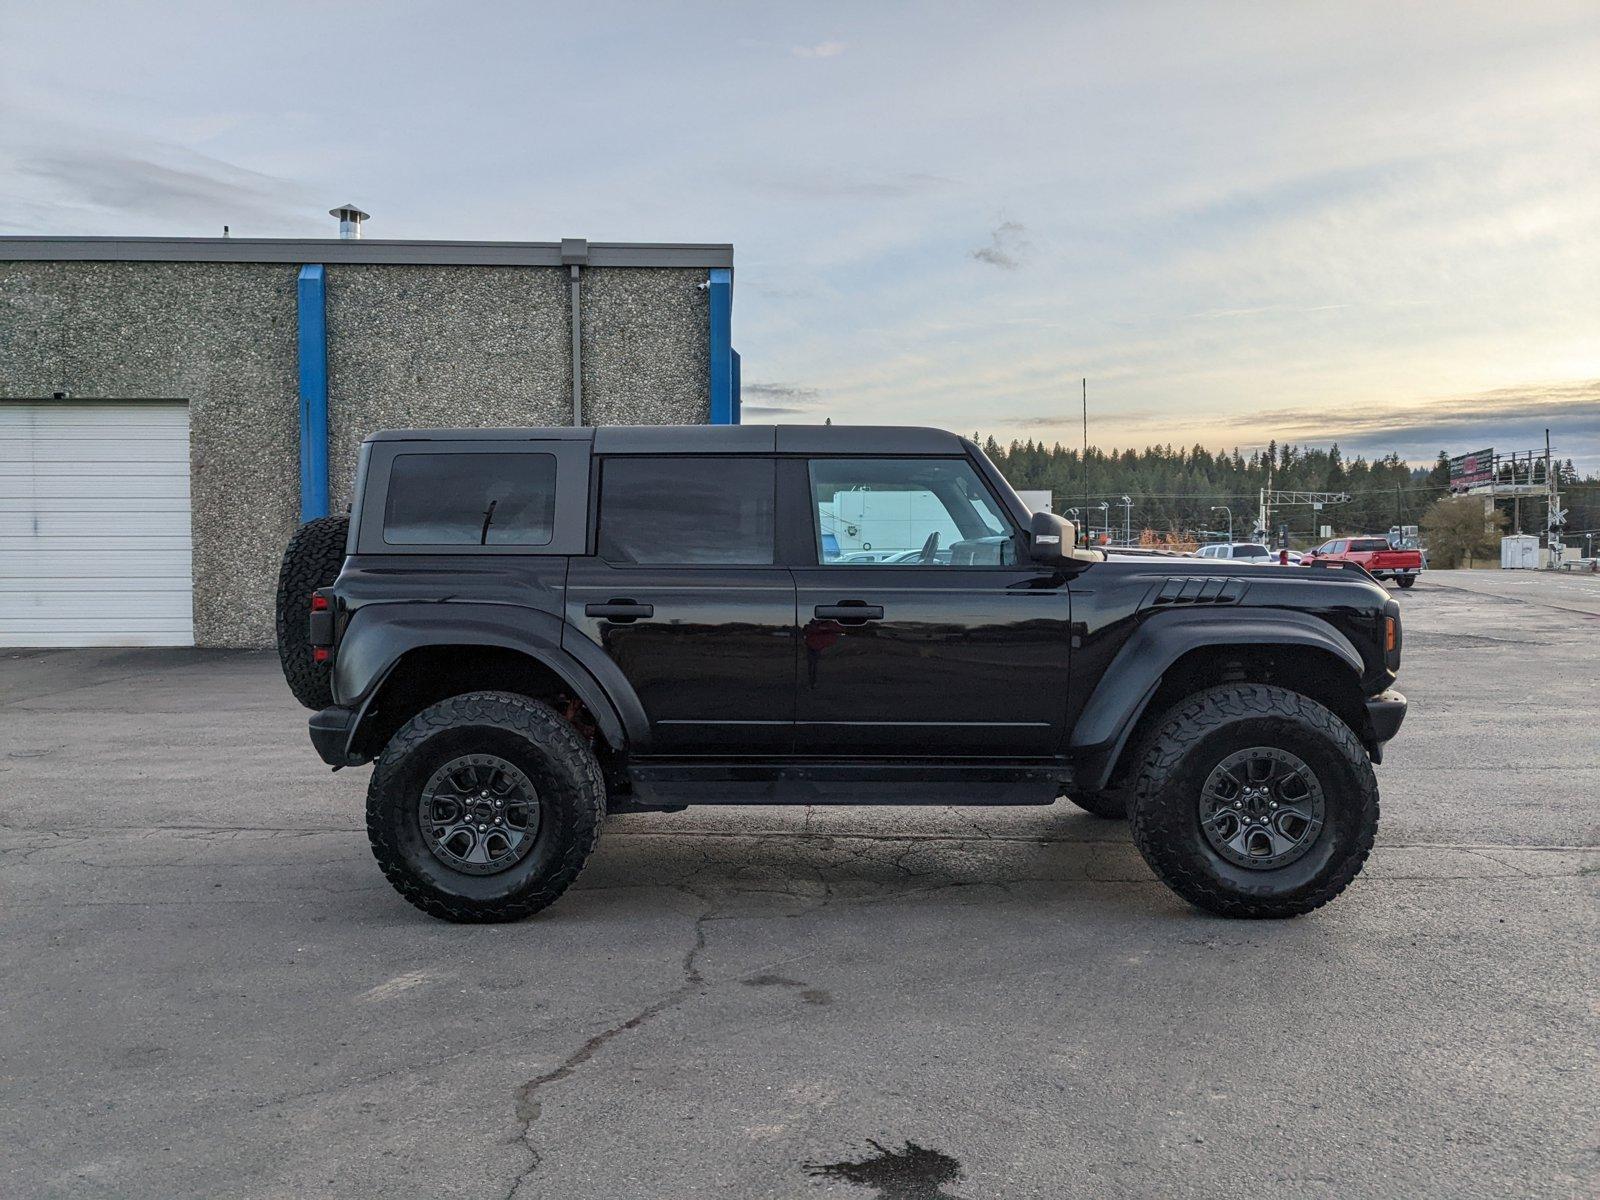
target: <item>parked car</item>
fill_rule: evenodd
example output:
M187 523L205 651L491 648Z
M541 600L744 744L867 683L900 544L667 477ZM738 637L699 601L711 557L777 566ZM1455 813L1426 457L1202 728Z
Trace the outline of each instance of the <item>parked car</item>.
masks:
M1413 587L1424 566L1422 552L1417 549L1394 549L1385 536L1366 536L1331 540L1304 556L1303 565L1344 561L1358 564L1377 580L1393 579L1403 590Z
M374 763L365 802L368 836L381 869L405 900L442 919L477 922L524 918L556 900L584 867L608 813L675 811L691 803L1047 805L1064 795L1097 816L1129 818L1134 841L1158 877L1195 905L1232 917L1283 917L1308 912L1338 895L1361 869L1374 841L1380 803L1373 768L1407 711L1393 685L1401 660L1400 605L1360 571L1303 571L1077 547L1073 524L1029 509L971 440L929 428L747 426L378 432L362 444L351 513L302 525L283 560L278 599L279 655L319 756L337 769ZM867 490L876 504L899 562L829 560L823 518L842 495Z
M1280 560L1279 553L1270 550L1265 544L1254 542L1244 543L1218 543L1200 547L1195 553L1195 557L1209 560L1224 559L1236 562L1245 562L1266 565L1278 564Z

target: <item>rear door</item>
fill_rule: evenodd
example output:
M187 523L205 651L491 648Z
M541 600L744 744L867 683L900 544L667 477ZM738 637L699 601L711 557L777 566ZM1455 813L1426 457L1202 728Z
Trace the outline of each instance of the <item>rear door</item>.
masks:
M1070 599L1062 576L1027 563L1013 519L968 459L957 456L786 458L780 487L785 534L800 534L794 557L801 644L797 676L796 747L804 755L952 757L1050 755L1064 736L1070 642ZM883 553L900 561L851 560L855 552Z
M637 693L650 725L652 755L780 755L792 749L796 642L794 582L775 552L775 460L772 456L620 455L598 456L594 553L571 560L566 595L568 636L587 637L610 657Z

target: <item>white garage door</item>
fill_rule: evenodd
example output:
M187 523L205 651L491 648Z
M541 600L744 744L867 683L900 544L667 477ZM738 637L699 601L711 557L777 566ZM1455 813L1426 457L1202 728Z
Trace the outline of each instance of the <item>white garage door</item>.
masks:
M188 415L186 404L0 401L0 646L187 645L193 644Z

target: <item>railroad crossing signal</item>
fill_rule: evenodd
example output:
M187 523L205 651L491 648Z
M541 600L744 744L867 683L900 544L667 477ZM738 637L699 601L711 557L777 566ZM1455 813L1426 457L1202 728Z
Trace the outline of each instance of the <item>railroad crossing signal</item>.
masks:
M1558 533L1564 531L1566 527L1567 510L1563 508L1551 509L1548 522L1548 528L1551 532Z

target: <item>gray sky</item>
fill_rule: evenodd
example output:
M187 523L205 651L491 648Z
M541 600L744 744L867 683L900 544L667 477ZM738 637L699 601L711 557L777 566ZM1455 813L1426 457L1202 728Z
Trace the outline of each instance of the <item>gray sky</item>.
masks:
M1558 451L1600 470L1600 5L1589 3L973 4L93 4L0 0L0 232L152 235L327 236L327 207L350 199L373 213L368 236L733 242L736 248L735 343L744 357L746 419L911 422L1075 442L1078 377L1090 377L1092 439L1105 446L1167 442L1250 447L1274 436L1428 460L1439 449L1528 448L1552 425Z

